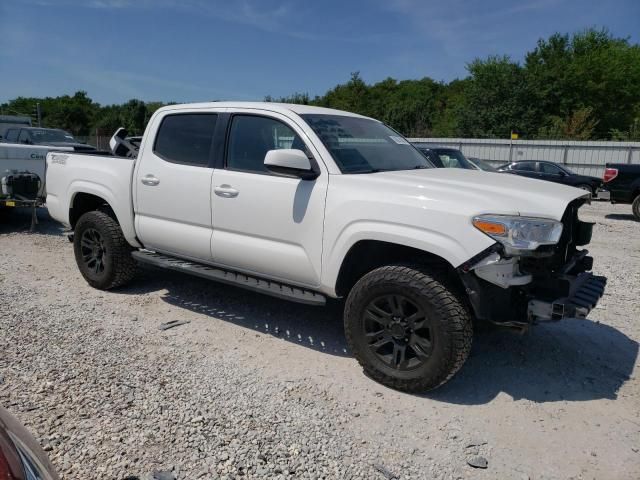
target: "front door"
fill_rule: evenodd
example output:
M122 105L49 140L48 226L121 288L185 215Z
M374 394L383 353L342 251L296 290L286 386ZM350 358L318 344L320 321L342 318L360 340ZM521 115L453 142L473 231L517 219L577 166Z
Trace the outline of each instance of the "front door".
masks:
M213 140L218 114L210 112L203 113L179 111L181 113L170 113L154 120L154 125L150 125L148 132L157 132L155 138L147 138L140 154L134 175L136 229L139 239L146 248L203 261L211 261L210 243L212 234L211 215L211 187L215 149Z
M324 211L328 177L326 170L320 165L322 173L317 179L310 181L273 175L264 166L264 157L269 150L285 148L301 149L311 156L304 133L295 123L276 113L267 116L260 114L236 113L231 116L224 168L214 170L213 178L213 231L212 250L215 263L237 270L303 285L316 286L320 285Z

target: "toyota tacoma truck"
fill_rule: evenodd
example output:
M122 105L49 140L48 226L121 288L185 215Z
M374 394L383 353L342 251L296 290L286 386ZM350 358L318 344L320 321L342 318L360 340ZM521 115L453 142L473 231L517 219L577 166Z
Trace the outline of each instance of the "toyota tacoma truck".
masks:
M47 157L47 206L52 217L73 229L72 239L77 267L90 285L101 290L121 287L132 279L139 263L180 271L306 304L324 305L328 298L343 298L346 341L367 374L389 387L412 392L436 388L452 377L464 363L471 349L473 321L486 321L519 328L541 321L585 317L603 294L605 279L591 274L592 259L582 247L590 241L592 224L579 220L578 211L589 195L576 188L518 177L469 170L436 168L401 135L377 120L350 113L311 106L264 103L208 103L170 106L159 109L150 120L136 156L126 158L74 153L50 153Z

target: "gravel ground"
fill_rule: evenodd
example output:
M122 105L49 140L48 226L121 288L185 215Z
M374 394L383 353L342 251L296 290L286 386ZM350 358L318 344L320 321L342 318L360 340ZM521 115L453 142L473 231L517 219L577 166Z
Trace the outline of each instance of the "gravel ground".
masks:
M582 217L597 223L591 248L597 272L610 278L606 295L587 321L572 320L538 326L524 335L496 329L477 333L472 354L462 371L444 387L427 395L407 395L387 389L366 378L346 348L341 323L341 304L335 303L324 309L297 305L178 274L145 268L133 285L108 294L89 288L76 269L70 244L42 210L37 234L27 233L28 215L20 213L0 229L0 401L37 435L64 479L150 479L157 472L156 478L260 478L599 479L636 479L640 470L640 390L636 372L640 334L640 224L632 219L629 206L594 205L583 207ZM163 332L158 326L173 319L190 322ZM486 470L469 467L479 455L489 462Z

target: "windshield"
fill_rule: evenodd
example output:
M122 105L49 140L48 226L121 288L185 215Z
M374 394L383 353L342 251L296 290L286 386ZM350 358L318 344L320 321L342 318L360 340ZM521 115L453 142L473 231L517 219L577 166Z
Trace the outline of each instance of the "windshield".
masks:
M342 173L352 174L430 168L434 168L426 157L395 131L381 123L370 119L336 115L309 114L300 115L310 126L319 137L334 159Z
M71 143L77 143L73 136L69 133L62 130L58 130L52 129L53 130L43 129L37 129L33 130L30 130L30 132L33 143L39 144L42 143L58 142Z
M476 158L472 158L474 159L469 159L471 162L478 166L481 170L488 171L496 171L496 168L495 168L487 162L484 160Z
M437 149L432 149L438 156L442 162L445 168L475 169L474 165L471 165L464 155L459 150L453 149L439 149L435 148Z

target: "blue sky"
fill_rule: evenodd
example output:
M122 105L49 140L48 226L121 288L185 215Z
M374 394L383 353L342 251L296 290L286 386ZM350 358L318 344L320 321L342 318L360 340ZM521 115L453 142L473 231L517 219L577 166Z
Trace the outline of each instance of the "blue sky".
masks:
M85 89L99 103L119 103L135 97L148 101L262 100L265 95L281 96L297 92L320 94L349 78L349 73L357 70L368 83L378 81L390 76L400 79L428 77L446 81L466 75L465 63L492 54L507 54L518 60L541 39L557 31L572 32L592 26L608 28L613 34L640 42L640 0L477 0L320 0L0 0L0 102L19 96L53 96Z

